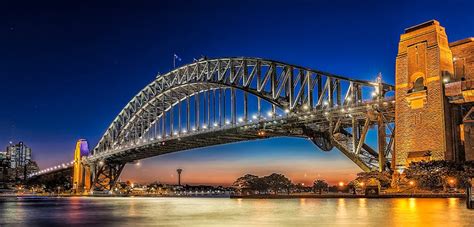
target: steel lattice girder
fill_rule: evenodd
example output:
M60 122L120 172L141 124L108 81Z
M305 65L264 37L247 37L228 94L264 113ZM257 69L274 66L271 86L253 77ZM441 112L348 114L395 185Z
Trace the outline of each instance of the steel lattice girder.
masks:
M183 102L189 101L190 97L205 93L209 99L211 91L215 92L220 89L238 89L266 101L275 107L291 111L286 120L275 133L271 133L267 136L307 136L292 131L301 131L302 125L307 125L317 131L324 131L333 130L334 125L339 128L345 128L354 126L354 118L358 125L367 118L368 108L375 106L382 110L387 119L391 121L393 113L393 101L384 98L385 92L394 90L393 86L384 84L350 79L341 76L275 61L255 58L221 58L223 59L203 60L186 65L158 77L135 96L118 115L109 127L95 148L92 156L86 158L87 163L105 159L127 161L159 154L161 152L142 152L141 146L162 142L177 141L181 144L170 150L184 150L192 148L252 139L252 136L246 136L245 132L237 131L237 135L232 129L243 127L236 124L235 113L231 127L224 126L216 130L193 133L185 138L177 137L164 138L154 141L143 142L144 136L160 119L173 118L173 108ZM212 135L212 132L221 133L232 132L235 139L223 139L209 144L205 143L201 145L186 145L201 135ZM378 92L376 97L368 99L362 93L367 88ZM364 159L365 152L361 152L356 159ZM373 160L365 161L368 166L373 166ZM319 116L313 119L305 119L310 115ZM305 117L304 107L310 110ZM272 119L266 122L262 121L258 124L268 124ZM199 120L200 110L196 112ZM341 83L347 83L345 88ZM287 124L293 121L297 123ZM187 126L189 130L189 121Z

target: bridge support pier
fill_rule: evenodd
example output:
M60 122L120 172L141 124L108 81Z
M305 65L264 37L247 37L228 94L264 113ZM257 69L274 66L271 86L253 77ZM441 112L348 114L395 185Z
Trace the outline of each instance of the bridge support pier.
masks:
M94 177L93 184L91 190L94 191L107 191L112 192L117 181L125 165L124 163L105 163L102 161L98 163L93 167L94 171Z

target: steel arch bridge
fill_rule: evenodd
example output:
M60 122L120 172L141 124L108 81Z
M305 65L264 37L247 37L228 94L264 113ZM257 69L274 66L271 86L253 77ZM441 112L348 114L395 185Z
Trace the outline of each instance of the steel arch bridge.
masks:
M288 136L308 138L323 151L330 151L335 147L362 169L366 171L390 169L393 146L394 99L386 93L395 90L393 86L378 82L356 80L316 70L266 59L242 57L235 58L203 59L178 68L159 76L136 95L124 108L112 122L90 155L84 157L79 161L82 168L89 168L92 176L92 190L111 190L126 163L167 153L222 144L275 137ZM366 143L366 138L370 128L377 131L377 147L373 148Z

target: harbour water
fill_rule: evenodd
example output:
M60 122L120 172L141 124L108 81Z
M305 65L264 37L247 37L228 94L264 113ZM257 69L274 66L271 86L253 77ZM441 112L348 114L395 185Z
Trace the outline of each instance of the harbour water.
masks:
M474 210L468 210L463 199L454 198L442 199L431 199L407 198L385 199L348 198L332 199L240 199L218 198L139 198L135 197L119 198L108 198L86 197L26 199L12 197L13 198L0 198L0 226L75 226L93 225L108 226L153 226L157 225L172 226L444 226L474 226Z

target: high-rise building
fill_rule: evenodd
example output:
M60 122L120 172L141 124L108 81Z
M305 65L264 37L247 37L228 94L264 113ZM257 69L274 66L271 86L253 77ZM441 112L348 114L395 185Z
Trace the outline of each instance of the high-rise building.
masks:
M22 167L25 167L31 160L31 153L32 155L31 149L22 142L20 142L17 144L10 143L7 147L6 152L6 157L9 162L10 166L10 168L14 169Z

